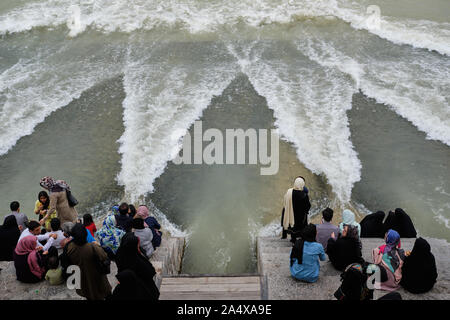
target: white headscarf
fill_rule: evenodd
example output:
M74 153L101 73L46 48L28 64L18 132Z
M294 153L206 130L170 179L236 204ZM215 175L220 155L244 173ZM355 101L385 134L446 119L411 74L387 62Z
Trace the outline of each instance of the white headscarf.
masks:
M360 224L355 221L355 216L353 212L348 209L345 209L342 214L343 218L343 220L339 225L340 231L342 234L344 226L345 225L350 225L356 227L358 231L358 235L359 237L361 232L361 228Z
M283 223L283 230L287 230L289 226L293 227L295 222L294 219L294 214L292 198L292 194L293 190L298 190L302 191L305 185L305 182L303 178L299 177L295 179L293 188L288 189L284 197L284 210L285 208Z
M305 185L305 182L303 178L299 177L297 177L294 182L294 187L293 189L302 191Z

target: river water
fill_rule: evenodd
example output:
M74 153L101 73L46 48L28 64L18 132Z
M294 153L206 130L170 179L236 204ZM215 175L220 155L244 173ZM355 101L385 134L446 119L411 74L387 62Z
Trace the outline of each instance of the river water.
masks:
M340 211L347 206L361 214L400 207L410 214L420 234L450 240L450 58L450 3L444 0L422 1L261 1L116 1L4 0L0 4L0 216L7 214L11 200L19 200L22 210L31 218L40 178L47 175L68 181L80 202L78 213L102 214L122 199L138 204L146 201L168 232L189 237L182 272L199 273L234 273L255 271L255 236L277 234L283 195L297 175L305 176L315 214L328 205ZM189 131L192 135L194 120L202 120L203 129L276 129L281 138L279 145L279 169L276 175L260 176L261 165L175 165L172 161L180 150L183 136Z

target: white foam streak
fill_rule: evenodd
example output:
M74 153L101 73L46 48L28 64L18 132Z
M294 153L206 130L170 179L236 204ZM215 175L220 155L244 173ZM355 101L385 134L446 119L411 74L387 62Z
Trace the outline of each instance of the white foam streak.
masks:
M213 32L224 26L233 26L243 23L248 26L257 28L270 24L288 24L300 19L311 18L324 18L335 17L348 23L357 30L366 30L383 38L398 44L407 44L415 47L438 51L442 54L450 55L450 24L423 20L414 20L387 16L381 11L380 28L373 28L367 22L370 17L364 6L354 1L340 0L307 0L297 1L285 0L279 1L261 0L200 1L189 0L185 1L173 0L162 1L128 0L120 0L112 2L108 0L82 0L75 2L68 0L45 0L47 1L32 2L0 15L0 34L13 33L27 31L37 27L52 27L65 25L72 15L70 7L75 4L80 8L81 14L80 27L70 33L75 36L89 27L106 32L132 32L140 29L151 30L157 28L178 28L187 30L192 33Z
M27 60L21 60L16 64L0 74L0 101L4 101L0 108L0 121L2 125L0 129L0 155L7 153L21 137L31 134L37 124L43 121L49 114L58 109L69 104L72 100L80 97L81 93L101 81L119 74L116 70L109 68L101 61L97 61L95 57L72 59L67 57L62 59L58 52L47 56L39 55L39 59ZM60 53L69 51L70 47L59 49Z
M274 110L275 124L282 136L294 144L298 157L306 167L314 173L325 175L338 198L344 203L350 201L351 191L354 183L360 180L360 173L361 165L351 143L346 113L351 107L352 96L355 91L355 86L337 71L314 64L300 56L298 51L286 45L259 42L255 45L239 47L230 45L229 50L237 57L243 71L249 78L258 93L266 98L270 108ZM276 52L277 59L270 59Z
M260 42L254 46L239 48L230 45L229 50L233 52L240 63L243 71L248 77L258 93L267 99L268 107L273 109L276 120L275 124L284 138L293 143L297 151L297 156L308 169L317 174L324 174L339 199L343 202L349 202L353 184L360 179L360 173L361 165L350 141L350 133L346 111L351 108L352 96L355 90L351 82L341 76L336 71L309 63L307 59L301 58L295 49ZM272 56L274 49L279 53L285 52L286 56L275 59L268 59L263 56ZM294 50L289 54L286 52Z
M214 54L221 55L214 44L204 46L197 52L197 45L160 44L155 46L149 55L143 58L137 58L144 50L139 47L131 49L129 60L124 73L124 82L126 97L123 103L125 131L119 141L121 145L119 151L122 155L122 168L118 178L119 183L125 186L125 192L132 200L153 190L153 181L161 175L168 161L172 160L181 148L181 137L180 132L186 133L190 125L201 116L202 111L207 107L214 95L220 95L235 76L237 71L237 65L220 59L210 59Z
M450 88L450 62L445 60L425 59L419 55L412 55L401 60L394 59L390 61L370 55L360 55L356 54L350 57L337 49L335 44L331 44L317 39L313 40L309 39L298 43L299 50L316 62L323 66L335 68L351 76L363 93L379 102L390 106L396 113L412 122L418 129L426 133L428 139L439 140L450 146L450 93L446 88Z

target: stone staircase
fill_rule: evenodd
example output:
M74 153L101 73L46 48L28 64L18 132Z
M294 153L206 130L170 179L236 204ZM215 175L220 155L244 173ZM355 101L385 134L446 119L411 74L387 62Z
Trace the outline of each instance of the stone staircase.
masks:
M290 275L289 263L289 258L292 246L290 241L286 239L282 240L276 237L259 237L257 241L258 271L261 276L266 276L267 280L267 296L269 300L275 299L284 300L335 300L334 293L340 285L340 271L335 270L329 261L320 262L321 267L318 281L312 284L299 281L295 279ZM430 244L435 257L438 270L438 280L434 287L430 292L418 295L409 293L401 288L397 291L402 295L403 299L410 300L438 300L442 299L446 300L450 300L450 245L447 241L433 238L425 238ZM372 261L371 256L372 249L383 244L383 239L376 239L364 238L362 241L363 250L362 251L363 256L366 261ZM406 250L411 250L416 239L402 239L402 248ZM375 290L374 295L374 300L388 292L379 290Z

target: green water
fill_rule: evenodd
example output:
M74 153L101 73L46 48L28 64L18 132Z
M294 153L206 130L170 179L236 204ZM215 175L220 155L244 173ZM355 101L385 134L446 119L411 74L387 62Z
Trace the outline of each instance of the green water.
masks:
M258 234L277 235L283 196L297 175L305 176L315 214L328 205L336 209L338 220L340 210L347 206L361 213L401 207L411 216L420 234L450 240L450 89L450 2L446 0L352 1L213 0L159 1L98 0L78 2L81 12L78 28L67 27L72 0L5 0L0 2L0 176L0 218L8 213L10 201L19 200L22 211L32 218L41 178L47 175L66 180L80 202L78 213L104 214L120 200L140 199L156 206L155 213L167 232L189 236L182 272L201 273L255 272L255 239ZM193 131L193 121L203 120L203 127L223 130L231 128L277 129L281 135L278 174L271 176L260 176L261 165L174 165L171 160L178 149L178 132ZM369 4L380 7L381 29L375 30L365 25Z

